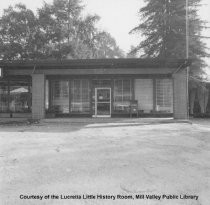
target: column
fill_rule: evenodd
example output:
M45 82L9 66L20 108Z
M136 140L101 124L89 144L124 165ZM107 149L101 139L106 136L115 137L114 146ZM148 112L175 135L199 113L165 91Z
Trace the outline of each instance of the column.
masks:
M174 118L177 119L188 119L188 96L187 75L187 69L185 69L173 74L174 83L173 87L174 99Z
M32 118L35 119L41 119L45 118L45 75L43 74L33 74L32 77Z

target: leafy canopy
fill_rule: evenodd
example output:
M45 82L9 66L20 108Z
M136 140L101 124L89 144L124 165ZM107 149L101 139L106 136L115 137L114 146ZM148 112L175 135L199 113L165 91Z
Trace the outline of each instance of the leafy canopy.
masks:
M20 59L24 60L29 59L51 59L80 58L110 58L123 57L123 53L117 45L113 37L108 33L104 31L100 31L96 28L96 24L100 17L96 15L88 15L83 17L82 12L84 8L81 4L81 0L54 0L52 4L44 3L42 7L38 9L37 16L23 4L18 4L13 7L11 5L8 9L4 9L4 13L0 19L0 58L6 60L13 60Z

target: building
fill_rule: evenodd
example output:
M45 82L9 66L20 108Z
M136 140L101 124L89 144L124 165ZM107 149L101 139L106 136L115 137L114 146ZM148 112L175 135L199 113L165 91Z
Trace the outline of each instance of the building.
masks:
M27 117L35 119L42 119L48 117L60 117L65 116L67 117L80 116L101 117L128 116L130 111L129 106L132 101L137 101L139 116L155 116L153 115L173 116L177 119L187 119L188 113L188 105L187 72L185 68L190 64L185 60L172 60L150 59L81 59L79 60L67 60L57 61L53 60L41 61L28 61L0 62L0 67L3 74L0 80L0 117Z

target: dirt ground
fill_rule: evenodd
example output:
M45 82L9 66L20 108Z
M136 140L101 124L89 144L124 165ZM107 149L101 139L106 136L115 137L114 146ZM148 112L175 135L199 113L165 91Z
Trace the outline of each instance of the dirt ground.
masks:
M165 120L136 120L114 121L110 123L106 121L94 122L89 121L77 122L69 121L42 122L38 124L17 124L0 125L0 205L78 205L101 205L105 204L124 205L157 205L161 204L168 205L210 205L210 119L200 120L196 119L189 123L184 123Z

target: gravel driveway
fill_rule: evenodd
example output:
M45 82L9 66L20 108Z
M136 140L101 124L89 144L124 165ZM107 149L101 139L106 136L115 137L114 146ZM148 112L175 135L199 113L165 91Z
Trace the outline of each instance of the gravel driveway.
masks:
M157 205L161 204L168 205L210 205L210 120L195 120L191 123L170 123L175 121L133 120L111 121L113 122L100 121L100 123L87 121L74 123L66 121L62 122L43 122L39 124L33 124L5 125L0 127L0 205L37 205L41 204L58 205L95 205L111 204L122 205L126 204L137 205Z

